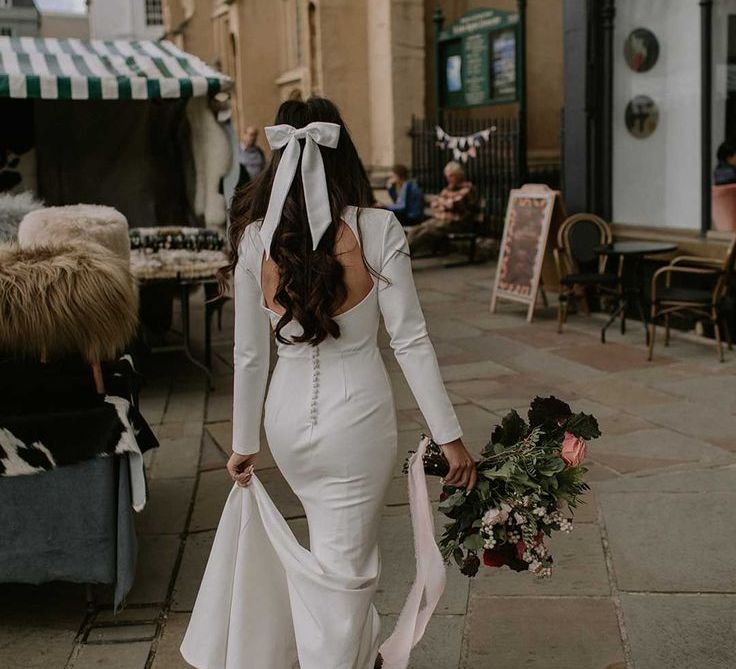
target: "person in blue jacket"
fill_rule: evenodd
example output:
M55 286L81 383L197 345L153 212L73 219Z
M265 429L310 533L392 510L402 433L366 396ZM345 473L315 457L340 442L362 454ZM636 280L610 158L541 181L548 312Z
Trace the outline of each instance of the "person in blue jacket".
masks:
M409 178L408 168L402 164L395 164L387 181L387 189L392 202L383 206L394 213L402 225L406 227L417 225L425 219L424 210L424 194L414 180Z

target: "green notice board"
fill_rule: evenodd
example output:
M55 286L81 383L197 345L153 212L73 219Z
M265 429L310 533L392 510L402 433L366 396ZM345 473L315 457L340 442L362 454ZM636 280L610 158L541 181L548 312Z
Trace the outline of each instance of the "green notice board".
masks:
M437 53L438 80L440 87L440 103L442 107L467 107L514 102L518 101L518 77L519 49L524 48L520 43L520 33L518 29L518 16L513 13L492 9L477 9L469 12L438 34Z

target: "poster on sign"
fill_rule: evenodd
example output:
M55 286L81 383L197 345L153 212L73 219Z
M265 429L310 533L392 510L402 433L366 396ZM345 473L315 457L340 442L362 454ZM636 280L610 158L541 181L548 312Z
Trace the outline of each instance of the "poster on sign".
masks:
M491 312L495 312L498 300L507 300L528 305L527 320L532 320L542 284L542 276L551 228L556 229L565 215L560 193L540 184L527 184L510 192L491 303Z

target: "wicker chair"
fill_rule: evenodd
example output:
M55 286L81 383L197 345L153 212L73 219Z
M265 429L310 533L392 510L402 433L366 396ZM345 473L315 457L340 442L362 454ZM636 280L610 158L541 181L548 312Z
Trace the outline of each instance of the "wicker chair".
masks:
M676 258L667 266L657 270L652 278L651 294L652 298L648 360L652 360L657 319L663 318L665 329L665 346L669 346L670 332L670 316L675 315L691 314L704 317L713 325L719 359L724 360L721 332L722 325L725 332L729 350L732 350L732 340L726 317L734 312L734 297L732 283L736 262L736 236L731 243L725 259L691 256L683 256ZM701 279L705 283L710 283L709 287L673 286L672 278L676 276L693 279Z
M591 288L602 294L618 295L619 275L606 271L606 256L597 253L595 248L612 243L612 235L609 225L602 219L594 214L580 213L567 218L559 228L556 247L553 251L559 277L560 287L558 313L558 332L562 332L567 316L569 301L580 294L586 313L589 313L586 291Z

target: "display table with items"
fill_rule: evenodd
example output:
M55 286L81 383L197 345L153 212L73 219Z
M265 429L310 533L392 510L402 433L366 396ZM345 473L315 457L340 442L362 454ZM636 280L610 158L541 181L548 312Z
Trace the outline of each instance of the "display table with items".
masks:
M179 346L160 346L153 349L157 351L182 350L190 361L205 372L210 380L212 317L217 313L220 317L224 298L218 298L216 272L229 261L224 249L225 241L223 235L213 230L198 228L159 227L130 229L131 257L131 271L138 280L144 295L151 287L171 287L180 299L183 343ZM192 290L202 286L205 299L205 341L204 362L197 360L191 349L191 320L190 297Z

